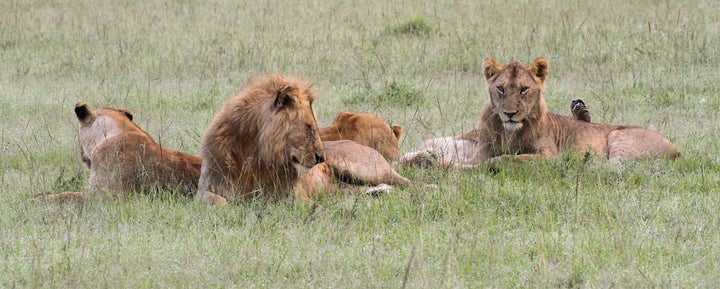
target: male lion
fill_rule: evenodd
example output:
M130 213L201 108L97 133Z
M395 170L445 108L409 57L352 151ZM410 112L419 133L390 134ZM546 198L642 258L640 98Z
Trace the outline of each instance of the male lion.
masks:
M636 160L648 158L660 158L675 159L681 155L672 143L658 132L635 126L624 126L590 123L588 113L586 121L577 120L547 112L543 92L549 69L548 59L539 56L529 66L519 61L514 61L503 66L491 58L484 59L483 68L490 99L487 103L478 123L473 129L454 137L427 140L418 151L406 154L400 162L419 165L436 164L443 167L473 168L488 160L492 163L505 159L515 159L519 160L556 157L565 152L581 153L591 151L615 163L625 160Z
M228 200L242 200L257 196L276 198L289 194L298 177L298 169L309 168L324 161L321 142L312 106L316 96L309 83L299 79L275 74L257 78L250 82L247 88L228 100L213 120L202 138L202 165L197 196L210 203L221 205Z
M79 124L80 154L82 161L90 171L88 184L89 192L66 192L38 197L37 199L48 200L80 199L92 195L106 195L120 196L132 191L146 193L156 190L168 190L190 195L197 187L201 164L201 157L163 148L132 121L133 116L129 111L109 108L90 109L88 105L79 101L74 108Z
M244 199L263 193L276 198L288 191L294 179L294 189L296 196L307 202L311 201L310 196L318 193L351 190L357 185L376 185L367 192L389 191L392 185L409 185L411 181L399 175L387 161L399 159L398 142L403 130L398 126L391 127L375 115L342 112L329 127L317 130L311 105L315 95L308 84L296 79L285 79L277 74L254 80L247 89L230 99L213 121L203 139L203 159L198 196L211 204L224 205L228 199ZM274 119L275 127L260 124L252 125L256 120L242 117L250 114L257 115L256 107L266 108L259 112L272 113L263 119ZM260 139L262 132L251 130L264 128L276 132L285 130L287 135L275 133L274 139ZM263 154L262 149L275 151ZM317 133L323 145L318 144ZM303 114L297 112L306 109ZM232 153L233 148L239 149Z

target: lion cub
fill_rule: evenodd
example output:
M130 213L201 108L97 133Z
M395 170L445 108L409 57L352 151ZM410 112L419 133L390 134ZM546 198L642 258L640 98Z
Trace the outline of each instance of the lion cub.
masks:
M81 199L91 195L103 195L122 196L132 192L147 193L159 190L167 190L189 195L197 188L201 164L201 157L163 148L158 144L143 130L133 122L133 116L129 111L109 108L101 108L93 110L85 103L79 102L73 108L79 123L80 153L81 160L90 171L88 183L88 192L65 192L37 197L37 199L50 200Z

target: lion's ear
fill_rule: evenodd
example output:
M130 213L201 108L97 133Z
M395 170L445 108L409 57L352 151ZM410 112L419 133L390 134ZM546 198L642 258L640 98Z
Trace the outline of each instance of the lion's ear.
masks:
M348 111L343 111L337 116L334 122L344 121L356 115L355 113Z
M398 141L401 139L402 135L402 127L398 125L393 125L392 128L393 133Z
M297 88L293 86L287 85L281 88L277 91L275 103L276 108L291 107L295 106L299 101L297 98Z
M544 83L548 75L549 69L549 62L545 57L541 56L532 61L530 69L535 75L537 77Z
M490 57L489 57L484 60L483 65L483 69L485 77L488 80L499 73L502 69L502 66L494 59Z
M82 102L78 102L75 106L74 110L77 117L79 121L85 121L92 113L89 107L86 103Z
M129 120L133 121L133 117L132 113L128 110L124 109L118 109L118 111L124 114Z

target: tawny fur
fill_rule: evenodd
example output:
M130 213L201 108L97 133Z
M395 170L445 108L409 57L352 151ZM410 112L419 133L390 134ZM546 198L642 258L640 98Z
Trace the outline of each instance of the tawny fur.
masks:
M245 89L227 101L208 127L202 140L202 167L197 196L211 203L224 203L225 199L234 200L242 200L257 196L268 198L278 198L292 194L293 185L298 177L298 168L309 167L323 161L322 147L314 114L312 104L316 97L308 82L292 77L284 77L278 74L272 74L254 79Z
M157 144L150 136L132 121L132 114L128 111L109 108L90 109L88 105L79 101L75 106L74 110L79 123L80 155L83 162L90 171L87 192L67 192L37 197L43 200L56 200L79 199L94 195L125 196L132 192L147 193L160 190L176 192L180 194L191 195L197 188L201 164L201 157L164 148Z
M582 153L592 152L615 163L628 160L637 160L649 158L660 159L675 159L681 155L671 142L658 132L635 126L625 126L591 123L549 113L543 96L545 84L549 69L549 62L543 57L538 57L529 66L517 60L503 66L490 57L483 62L484 73L487 83L489 98L478 123L473 129L455 137L427 140L419 150L405 155L401 161L409 164L451 166L466 168L474 167L487 161L494 162L506 159L529 159L557 157L564 152Z
M399 140L402 136L402 128L397 125L390 126L376 115L364 113L359 114L347 111L340 113L331 125L325 128L320 128L320 136L323 142L342 140L351 140L357 143L374 149L381 153L388 161L397 161L400 159Z
M400 175L384 157L376 150L349 140L339 140L323 142L326 161L313 167L306 173L301 175L295 187L295 195L306 202L312 202L312 197L317 194L328 193L356 191L367 186L378 186L382 184L394 186L407 186L415 183Z
M418 184L400 175L389 162L399 159L398 143L403 129L399 126L390 126L377 116L370 114L356 114L348 111L340 113L329 127L320 129L320 133L323 143L326 162L317 165L301 176L295 187L295 195L306 202L311 202L313 196L323 193L347 192L355 192L363 190L369 194L386 193L392 190L394 186L405 186L414 185L435 187L431 185Z
M586 106L586 105L582 99L573 99L571 102L571 107L570 105L572 116L573 114L573 118L578 120L588 122L592 122L590 113Z

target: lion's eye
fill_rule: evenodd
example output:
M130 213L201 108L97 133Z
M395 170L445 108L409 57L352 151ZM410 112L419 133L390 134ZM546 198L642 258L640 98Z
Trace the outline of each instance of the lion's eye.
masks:
M524 95L528 92L528 88L526 87L522 87L520 91L521 96L522 95Z
M496 86L497 91L501 94L504 94L504 87L500 86Z

